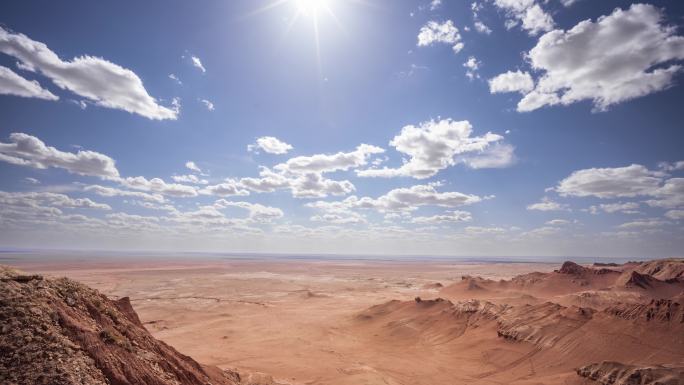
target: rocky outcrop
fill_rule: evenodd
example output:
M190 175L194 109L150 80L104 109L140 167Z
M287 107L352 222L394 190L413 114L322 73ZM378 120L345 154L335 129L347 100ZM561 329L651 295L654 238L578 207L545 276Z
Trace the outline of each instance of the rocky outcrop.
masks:
M638 366L628 365L617 362L607 361L590 364L577 369L577 374L582 377L592 380L599 384L608 385L679 385L684 384L684 367L662 366Z
M0 265L0 380L1 384L108 385L234 385L241 383L239 373L204 366L177 351L172 347L152 337L143 326L127 298L113 301L96 291L69 279L48 279L35 275L26 275Z
M619 318L630 320L641 320L646 321L674 323L684 324L684 306L676 301L661 299L651 301L647 304L620 304L607 308L605 312Z
M639 273L651 276L662 281L684 281L684 259L676 259L673 258L669 259L655 260L639 264L634 270Z
M618 281L617 284L627 288L633 288L648 289L653 287L661 283L658 279L646 274L642 274L635 271L631 271L623 274Z
M595 311L589 308L575 307L566 307L555 303L548 302L538 305L527 305L519 307L513 307L502 313L497 317L498 325L497 333L499 337L511 340L528 342L542 348L547 348L552 346L564 336L577 329L590 320Z
M561 267L558 271L558 273L562 274L577 275L581 275L590 270L586 268L575 263L571 261L565 261Z
M591 274L596 275L614 274L616 275L621 273L615 270L610 269L605 267L605 265L601 265L600 264L601 268L585 267L571 261L566 261L557 272L561 274L571 275L580 277L586 275ZM595 267L600 265L594 264Z

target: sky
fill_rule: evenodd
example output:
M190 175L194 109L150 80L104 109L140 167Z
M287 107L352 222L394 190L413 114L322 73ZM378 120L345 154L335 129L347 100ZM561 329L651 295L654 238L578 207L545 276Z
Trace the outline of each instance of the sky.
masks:
M684 255L684 129L682 121L684 46L684 3L676 1L506 0L295 0L59 2L30 0L0 4L0 248L186 251L390 255L667 257Z

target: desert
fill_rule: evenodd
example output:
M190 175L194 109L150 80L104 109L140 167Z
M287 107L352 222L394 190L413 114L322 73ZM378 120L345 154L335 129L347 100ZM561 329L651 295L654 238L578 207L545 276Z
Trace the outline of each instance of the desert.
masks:
M24 258L20 260L5 258L23 271L24 282L3 278L3 285L29 286L34 276L46 282L61 276L97 290L127 314L135 326L174 351L172 357L187 355L207 369L202 380L220 384L214 375L222 375L226 384L524 384L684 384L684 259L671 259L603 265L543 262L466 262L454 260L391 260L316 258L150 258L118 262L109 258ZM178 382L155 382L141 377L113 380L106 370L101 373L113 384L196 384L177 373L166 374ZM3 379L12 381L12 361L3 360ZM94 339L107 348L107 337L94 332ZM96 316L94 331L112 326L100 322ZM3 289L3 307L8 307L7 290ZM71 347L76 351L91 354L87 348ZM136 342L133 351L145 349ZM79 301L78 293L67 301ZM9 342L3 335L3 349Z

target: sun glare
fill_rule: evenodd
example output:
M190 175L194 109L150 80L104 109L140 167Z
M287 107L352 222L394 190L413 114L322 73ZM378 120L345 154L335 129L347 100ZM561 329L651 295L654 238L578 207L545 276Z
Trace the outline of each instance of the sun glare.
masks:
M330 7L331 0L294 0L296 4L299 13L304 16L312 17L316 17L323 11L327 12L332 15L332 11Z

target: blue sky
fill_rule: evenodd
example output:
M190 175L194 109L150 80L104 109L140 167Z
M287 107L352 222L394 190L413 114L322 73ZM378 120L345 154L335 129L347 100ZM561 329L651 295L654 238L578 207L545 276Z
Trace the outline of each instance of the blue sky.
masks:
M681 120L684 4L670 1L647 2L570 0L402 1L344 0L268 0L260 1L69 2L25 1L0 5L0 245L6 247L153 250L460 255L569 255L647 257L681 255L684 244L684 137Z

